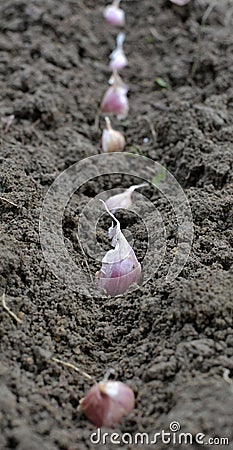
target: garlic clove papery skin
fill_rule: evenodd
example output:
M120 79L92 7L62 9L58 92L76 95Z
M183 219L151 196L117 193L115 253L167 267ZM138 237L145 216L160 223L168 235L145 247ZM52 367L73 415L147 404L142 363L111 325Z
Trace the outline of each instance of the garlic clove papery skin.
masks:
M113 212L114 214L117 209L125 209L129 208L132 204L132 193L137 189L148 185L144 183L138 185L134 185L125 190L123 193L117 194L111 197L105 202L109 210Z
M108 5L105 9L103 15L106 20L110 25L114 25L115 26L120 27L124 26L125 22L125 14L123 10L116 4L113 3L112 5Z
M110 214L118 224L114 227L110 227L110 236L112 239L112 244L115 248L108 251L102 261L102 265L100 271L96 273L97 281L97 289L104 289L108 295L113 296L124 294L133 283L139 284L141 280L141 267L132 248L121 231L119 221L110 212Z
M91 422L98 427L112 427L121 420L122 417L130 413L133 409L135 405L135 398L132 389L123 383L118 381L102 381L91 388L80 402L82 411Z
M124 136L118 131L112 129L111 124L111 123L108 117L105 117L106 123L106 129L104 129L102 135L101 144L103 151L103 152L108 153L119 151L123 151L126 145Z

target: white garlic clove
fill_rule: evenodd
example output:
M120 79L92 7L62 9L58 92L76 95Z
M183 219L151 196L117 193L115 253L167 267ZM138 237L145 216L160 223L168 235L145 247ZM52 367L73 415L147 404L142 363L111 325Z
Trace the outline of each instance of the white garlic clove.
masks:
M114 0L112 4L107 6L104 10L104 14L103 12L104 17L109 24L112 25L119 27L124 26L125 22L125 14L123 10L119 6L120 0Z
M97 384L96 384L89 390L84 398L80 402L82 411L85 415L95 426L100 427L104 426L107 427L112 427L122 419L122 417L130 413L133 409L135 405L135 398L134 393L130 387L123 383L118 381L103 381Z
M123 50L115 50L113 55L113 52L112 55L109 67L111 71L117 70L119 71L121 70L128 65L128 61L125 55Z
M114 213L118 209L125 209L129 208L132 204L132 194L135 190L148 185L145 183L137 185L134 185L125 190L123 193L117 194L109 198L106 202L108 209Z
M170 0L171 2L177 5L182 6L183 6L189 3L191 1L189 0Z
M115 50L110 54L110 70L113 71L118 71L124 68L128 63L128 61L123 50L123 43L125 39L125 34L123 33L119 33L116 40L117 42L117 46Z
M112 129L110 119L107 117L105 117L106 125L106 129L104 129L102 135L101 144L103 151L103 152L108 153L119 151L123 151L125 147L125 139L121 132Z

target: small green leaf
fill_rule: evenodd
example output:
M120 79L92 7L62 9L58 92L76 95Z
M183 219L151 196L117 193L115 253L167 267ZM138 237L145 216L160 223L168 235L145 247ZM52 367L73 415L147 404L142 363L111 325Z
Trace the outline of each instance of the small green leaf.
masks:
M156 175L151 181L154 186L158 186L158 185L160 182L165 180L166 178L166 166L163 166L163 170Z
M170 84L167 81L160 77L156 77L158 78L155 78L155 83L162 88L170 90L171 88Z
M154 40L153 36L150 36L146 37L146 42L149 43L153 43L154 41Z

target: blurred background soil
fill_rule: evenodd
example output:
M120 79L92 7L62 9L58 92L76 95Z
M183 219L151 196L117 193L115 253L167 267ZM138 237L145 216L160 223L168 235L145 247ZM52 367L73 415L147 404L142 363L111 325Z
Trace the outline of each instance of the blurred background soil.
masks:
M178 278L168 286L161 285L158 275L144 286L122 298L100 299L72 291L55 278L44 260L39 241L39 216L44 197L51 184L62 171L81 159L98 153L98 144L104 122L101 116L99 130L95 125L97 111L109 77L108 58L115 45L116 30L105 23L102 14L105 1L53 0L0 0L0 118L14 114L15 118L7 132L5 123L1 122L0 179L1 196L17 205L1 200L0 265L1 294L5 290L7 304L23 321L19 325L0 307L1 361L0 417L1 423L0 446L1 450L82 450L95 447L90 441L90 435L95 429L78 410L79 400L90 386L79 374L51 362L51 354L74 363L100 380L109 367L115 368L117 379L125 381L134 389L137 401L135 410L116 427L120 433L142 431L152 433L169 429L170 422L178 421L183 432L204 433L207 437L226 437L233 442L233 413L232 247L233 75L233 0L195 0L182 9L165 0L126 0L121 2L127 16L125 50L130 62L123 75L129 87L130 113L123 122L113 121L114 126L124 132L127 142L127 150L138 152L167 167L184 189L192 208L195 236L189 260ZM64 219L64 231L71 253L81 260L82 256L75 241L79 201L75 195L67 207ZM100 191L115 186L104 180L90 183L82 195L82 201L86 202ZM175 232L165 205L161 199L159 210L165 221L169 248L174 246ZM180 444L179 449L207 448L205 446ZM169 448L160 442L144 448ZM98 448L117 448L108 442ZM122 448L134 448L126 443ZM211 448L226 448L214 444Z

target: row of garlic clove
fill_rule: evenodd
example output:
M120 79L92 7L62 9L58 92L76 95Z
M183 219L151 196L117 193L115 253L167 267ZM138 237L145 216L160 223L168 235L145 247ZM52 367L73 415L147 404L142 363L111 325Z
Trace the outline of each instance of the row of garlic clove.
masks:
M134 190L141 186L132 186L123 193L110 197L104 205L106 210L114 221L108 232L109 237L114 248L108 251L102 261L101 267L99 271L96 275L97 283L97 288L103 290L109 295L115 296L124 293L132 283L140 281L141 275L141 266L137 259L135 254L121 231L120 223L113 214L118 208L128 208L132 202L131 197ZM122 417L128 414L134 409L135 403L135 398L133 390L128 386L122 382L104 380L98 383L95 383L80 402L81 410L90 421L97 427L112 427L120 421ZM124 34L120 33L117 37L117 46L110 56L110 68L113 72L110 82L110 86L106 92L101 104L101 109L104 114L114 114L120 119L126 117L128 110L128 100L127 96L128 88L121 79L118 73L128 63L123 51ZM105 117L106 127L103 131L101 141L101 147L103 152L109 152L122 151L125 146L125 138L120 132L113 129L109 117ZM112 5L106 6L104 16L110 25L123 26L125 21L125 15L123 10L119 8L120 0L114 0ZM112 225L115 221L116 225Z
M110 55L110 62L109 67L112 74L109 81L110 86L105 93L100 106L102 113L109 115L109 114L117 116L117 119L123 119L128 115L129 106L127 94L128 92L128 87L121 78L118 72L124 68L129 63L123 49L123 45L125 38L125 34L122 32L117 35L116 42L116 47ZM102 134L101 145L102 150L107 153L124 150L125 146L125 139L122 133L113 129L111 126L110 118L106 117L106 127ZM107 6L104 10L104 17L109 24L119 27L125 26L125 15L124 10L119 7L120 0L113 0L113 3Z
M123 45L125 38L125 33L118 33L116 40L116 48L110 55L110 63L109 67L113 74L109 81L110 86L106 92L101 103L101 111L106 114L112 114L116 115L118 119L123 119L128 115L129 106L127 94L128 92L128 87L120 77L118 72L124 68L128 63L128 62L123 49ZM106 128L103 132L101 145L103 152L112 152L125 150L125 138L119 131L113 130L109 119L107 117L106 122ZM104 17L109 24L119 27L125 26L125 14L119 5L121 0L114 0L112 4L107 6L104 11ZM191 0L169 0L172 2L180 6L186 5Z
M115 26L120 27L124 26L125 22L125 15L124 11L120 8L120 1L122 0L113 0L113 3L105 8L103 14L106 20L110 25L114 25ZM173 3L179 6L183 6L189 3L191 1L189 0L169 0Z
M109 237L112 241L113 249L108 251L102 261L102 265L100 270L96 275L98 282L98 288L103 289L110 295L115 296L123 293L134 283L139 283L141 278L141 267L132 248L127 241L121 230L120 223L114 215L115 211L120 208L129 208L132 203L132 194L134 190L148 185L143 183L143 184L131 186L122 193L112 196L105 202L102 201L108 214L112 217L113 221L112 225L109 230ZM105 426L112 427L120 421L122 417L130 413L133 409L135 405L135 398L133 390L128 386L122 382L104 380L98 383L95 383L80 402L81 409L88 419L95 425L99 427ZM111 69L114 71L113 76L113 84L106 93L102 102L101 107L102 111L106 113L113 113L117 114L119 118L125 117L128 111L127 95L127 88L123 83L116 71L119 67L114 66L114 53L113 51ZM104 152L111 152L124 150L125 140L122 134L118 131L112 129L110 121L106 116L106 128L103 132L102 139L102 148ZM118 7L121 0L114 0L112 5L106 7L104 15L108 23L117 26L123 26L125 21L124 11ZM189 2L189 0L170 0L179 5L183 5Z
M97 285L98 289L103 289L108 295L115 296L125 293L133 283L139 284L141 277L141 266L132 248L127 241L121 230L120 223L114 215L115 211L119 208L129 208L132 203L131 197L134 190L145 185L140 185L132 186L122 193L111 197L103 203L108 214L112 217L113 221L108 233L113 248L107 252L102 261L102 265L99 271L96 275L98 281ZM110 86L105 94L101 104L102 113L115 114L120 119L126 117L128 110L128 100L127 96L128 88L122 80L118 73L119 70L127 65L127 60L123 51L123 44L125 36L122 32L117 35L117 47L110 55L111 62L109 67L114 71L109 81ZM103 132L101 142L102 151L109 153L123 150L125 146L125 137L118 131L113 129L109 118L105 116L106 126ZM104 16L110 25L123 26L125 22L125 15L123 10L119 8L120 0L114 0L112 5L108 5L104 11Z
M110 70L113 71L113 75L110 79L111 86L108 89L105 94L101 104L101 111L106 114L112 114L116 115L118 119L123 119L127 116L129 107L127 95L128 91L128 86L123 82L118 73L121 70L128 64L128 62L123 49L123 44L125 37L124 33L119 33L116 39L117 43L116 49L110 54ZM125 22L125 13L119 6L121 0L113 0L112 4L107 6L104 11L104 17L109 24L120 27L124 26ZM191 0L169 0L175 4L181 6L188 4Z

